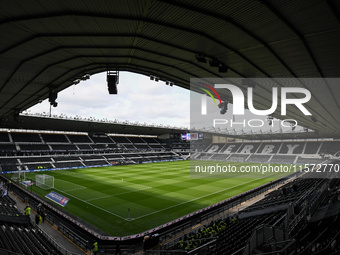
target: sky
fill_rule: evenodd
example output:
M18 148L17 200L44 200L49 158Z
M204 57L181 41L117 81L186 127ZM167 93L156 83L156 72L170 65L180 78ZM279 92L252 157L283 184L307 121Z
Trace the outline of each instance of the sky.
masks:
M169 125L179 127L190 128L190 91L177 86L168 86L162 81L157 82L153 81L147 76L129 72L119 72L118 95L109 95L106 80L106 73L92 75L90 79L79 83L59 92L57 100L58 106L52 109L52 115L66 114L68 116L94 117L97 119L103 119L136 122L160 125ZM50 106L48 99L26 110L31 114L44 112L49 113Z
M106 72L98 74L92 75L90 79L71 86L63 91L59 92L57 100L58 106L52 108L52 115L60 116L62 114L72 117L79 116L86 118L93 117L98 120L105 119L109 120L128 121L133 123L137 122L150 125L168 125L178 127L193 128L209 130L213 125L211 119L226 119L230 124L231 120L241 122L242 118L232 115L232 104L227 105L229 109L225 115L219 114L219 110L216 110L212 99L208 97L208 103L209 107L212 111L208 114L209 119L206 123L200 113L200 99L201 95L182 88L175 85L173 86L166 85L164 81L157 82L151 79L147 76L129 72L119 72L118 95L109 95L106 80ZM267 116L256 116L247 111L243 119L262 119L264 125L258 128L241 127L243 125L218 125L219 130L229 133L234 132L269 132L267 131L278 132L281 127L285 131L290 131L290 128L283 128L278 124L273 127L268 126ZM50 104L47 99L27 110L29 114L41 113L49 113L50 108ZM303 129L299 126L296 131Z

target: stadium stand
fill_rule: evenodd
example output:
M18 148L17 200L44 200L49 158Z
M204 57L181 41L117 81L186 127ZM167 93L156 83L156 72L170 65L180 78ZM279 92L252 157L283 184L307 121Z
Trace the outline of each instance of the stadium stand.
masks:
M33 225L30 221L28 217L24 216L18 209L14 200L8 196L0 197L0 254L28 254L33 255L56 254L54 255L65 254L66 249L60 252L60 248L55 246L56 243L50 242L51 238L38 227Z
M93 148L88 144L76 144L76 147L80 150L86 150L84 151L89 150L93 150Z
M117 160L121 165L122 161L132 163L136 163L160 161L165 161L177 159L182 159L180 155L172 152L168 153L164 153L165 149L165 142L158 139L148 137L144 139L139 137L113 137L116 141L111 140L111 137L103 135L94 138L89 135L82 135L34 133L15 133L16 142L12 142L0 143L1 156L6 156L10 151L15 158L12 159L7 157L3 158L0 157L0 163L3 171L17 170L18 168L31 170L40 169L93 166L102 165L106 165L110 163L116 164ZM7 133L2 133L5 141L8 134L11 136L11 132ZM30 143L21 143L26 138L30 139ZM141 152L148 152L145 154L138 154ZM132 153L121 153L123 151ZM187 147L190 143L185 143Z
M42 136L42 140L46 143L69 143L69 142L66 137L66 135L62 134L50 134L42 133L41 136Z
M318 152L320 149L320 147L322 143L320 142L306 142L306 147L304 153L305 154L318 154Z
M275 189L259 201L235 214L231 214L213 221L209 220L207 224L178 238L170 244L165 244L162 249L179 252L180 250L194 254L239 254L247 249L255 230L269 226L279 229L283 227L285 219L289 216L291 220L284 224L289 224L292 238L297 235L304 237L301 242L295 244L302 251L318 251L330 249L330 243L334 240L329 236L323 235L322 240L328 240L328 245L311 246L307 240L318 240L311 228L303 228L304 233L301 233L292 226L303 224L297 220L307 209L303 207L308 199L311 205L322 195L333 203L338 197L335 192L335 187L340 183L330 183L326 185L327 180L300 177L286 183L287 178L277 183L269 183L265 190L272 190L271 185L281 185L279 189ZM182 159L189 156L189 152L181 151L175 152L179 148L187 148L189 142L167 141L150 138L113 137L101 136L99 139L84 135L79 136L55 134L34 134L30 139L37 142L22 143L23 134L16 137L17 142L2 142L0 144L14 147L14 155L10 157L6 156L0 157L2 171L9 170L25 169L30 170L81 167L89 167L112 164L133 164ZM323 159L322 154L336 153L340 142L256 142L217 144L211 144L210 140L203 142L196 142L197 146L192 150L197 153L196 159L205 160L220 160L224 161L278 163L294 162L304 164L316 163ZM60 230L75 240L79 246L86 247L86 240L92 240L93 236L68 220L63 219L59 212L53 211L49 208L47 220L52 223L60 225ZM232 198L237 202L225 202L227 206L233 207L246 201L241 197ZM12 204L12 209L1 209L3 213L15 213L15 208ZM217 214L214 212L200 216L206 220ZM159 229L161 240L165 241L170 238ZM256 250L269 249L267 244L257 245ZM151 246L146 245L146 254L153 254ZM6 223L5 227L14 229L16 227ZM42 201L31 202L33 207ZM22 193L21 195L24 199L30 194ZM19 227L15 231L16 235L21 233ZM252 197L259 193L248 193ZM42 137L39 143L35 137ZM21 249L19 244L13 250ZM171 229L176 232L176 224ZM127 245L131 250L137 248ZM22 154L22 148L28 153ZM126 242L121 242L123 248ZM319 210L318 206L312 210ZM291 240L284 240L285 244ZM26 192L21 190L15 193ZM203 147L203 152L198 151ZM110 250L109 245L105 249ZM256 189L261 190L262 186ZM45 142L46 137L49 142ZM171 151L166 150L171 147Z
M72 135L68 134L67 137L70 141L70 142L75 144L80 143L93 143L89 136L87 135Z
M8 142L9 143L10 142L9 137L7 131L6 133L2 132L0 132L0 142Z
M325 160L324 156L327 155L335 156L335 154L339 152L340 145L340 141L325 141L323 142L307 141L305 142L278 142L274 143L268 142L257 143L259 142L249 143L233 143L220 144L214 143L206 147L206 149L201 153L195 156L196 159L214 160L221 161L249 162L260 163L276 163L280 164L288 162L299 164L315 164L320 163Z
M111 138L105 135L95 136L97 135L93 135L89 137L91 138L91 139L94 143L99 144L111 144L115 143L110 139Z
M30 133L19 133L11 132L10 134L13 140L13 142L18 143L42 143L42 141L39 135L40 134Z
M9 152L15 152L16 150L16 146L13 144L0 144L0 153L1 151L2 155L6 155Z
M340 151L339 142L327 141L325 142L323 142L320 150L320 153L327 154L329 154L333 155Z
M50 147L48 145L44 144L21 144L19 145L18 146L20 151L24 152L37 151L50 151Z
M288 162L294 163L295 161L297 156L283 155L274 155L270 161L271 163L275 163L284 164Z
M339 164L340 152L340 91L337 79L340 75L339 25L340 21L340 4L337 0L267 1L191 1L187 0L73 1L39 1L3 0L0 10L1 24L0 107L0 170L4 172L20 170L37 170L106 165L133 164L186 159L248 162L291 164L311 164L326 163L325 171L319 176L320 166L310 166L301 171L256 187L256 182L245 186L254 188L235 196L225 189L221 195L229 198L212 205L198 199L166 197L167 185L159 179L160 195L185 208L188 201L200 208L205 207L142 233L115 237L91 227L83 220L72 216L68 208L59 208L27 188L25 183L8 179L11 174L0 175L0 179L8 184L18 200L12 200L6 196L0 199L0 254L8 255L29 254L51 254L78 255L73 252L61 251L39 226L34 226L16 208L20 204L15 201L29 201L35 212L41 203L47 210L46 221L89 254L92 242L97 241L101 244L97 255L175 255L179 254L202 255L279 255L340 254L340 186L338 171L331 172L331 166ZM191 143L180 140L196 136L186 136L189 130L168 125L149 125L145 123L104 119L96 121L98 117L71 117L51 111L58 105L62 92L100 72L106 72L109 94L117 94L118 74L125 71L138 73L159 83L201 93L201 107L189 107L201 111L199 117L207 114L206 96L211 96L220 113L233 119L214 121L202 129L201 124L191 120L192 131L204 130L210 139L199 140ZM96 100L97 105L110 114L135 118L124 109L130 105L142 116L158 119L155 111L142 112L141 102L124 98L128 104L115 104L116 111L107 110L108 104ZM183 119L189 116L181 111L183 98L178 94L171 100L164 100L163 87L161 92L162 118L179 113ZM136 205L144 212L139 219L129 215L121 216L125 227L144 221L143 215L157 216L143 205L147 192L139 195ZM31 115L29 108L46 100L50 102L50 111ZM229 91L214 91L224 86L215 86L215 78L224 77L223 82L234 83ZM197 190L210 198L207 189L199 185L205 180L197 180ZM141 134L168 137L164 139L136 137ZM271 114L251 121L249 112L258 115ZM127 214L124 198L117 207ZM146 95L145 99L154 103L160 99ZM209 77L197 84L190 77L200 78ZM130 135L106 136L107 132ZM86 90L82 90L74 99L79 99ZM244 123L240 118L246 107ZM168 102L182 102L174 107ZM43 129L42 133L32 131L39 128ZM110 216L100 219L105 223ZM87 171L99 172L100 168ZM207 91L199 85L207 85ZM140 171L133 174L142 177ZM31 131L20 132L23 128Z
M52 144L50 145L53 151L76 151L78 150L76 146L77 145L69 144Z
M111 136L110 138L116 143L123 144L131 144L131 141L126 137Z
M313 173L307 173L296 178L286 179L280 187L270 192L257 202L241 211L236 211L215 218L208 223L185 233L167 244L161 245L162 249L168 250L170 254L177 254L172 252L182 250L189 254L242 254L246 255L257 254L338 254L340 245L336 242L339 240L340 230L337 223L339 219L338 208L340 208L339 191L340 182L338 178L313 178ZM154 254L151 249L149 254ZM265 232L266 238L262 238Z
M228 159L228 161L235 162L245 162L247 158L249 158L250 155L236 154L232 154Z
M270 155L266 155L252 154L248 159L247 161L249 162L260 163L268 163L272 156Z

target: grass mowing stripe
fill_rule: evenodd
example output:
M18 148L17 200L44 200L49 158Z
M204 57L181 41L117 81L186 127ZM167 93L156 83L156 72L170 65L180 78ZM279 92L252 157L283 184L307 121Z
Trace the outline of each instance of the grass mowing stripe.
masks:
M56 191L72 198L64 209L87 221L110 235L117 236L124 236L139 233L158 226L246 191L278 178L278 176L273 177L253 176L246 178L190 178L190 161L181 161L179 162L167 162L147 164L79 169L54 171L47 172L48 175L54 176L56 181L62 180L59 185L55 183ZM43 197L51 190L43 190L33 185L32 190ZM232 163L239 167L248 163ZM36 176L32 172L32 180ZM130 216L127 214L130 208ZM86 189L77 189L83 187Z
M166 208L148 214L135 218L132 219L134 220L139 219L153 214L167 210L175 207L178 206L195 201L212 195L232 189L242 185L256 181L259 179L263 179L261 178L256 178L258 179L251 180L251 181L239 184L225 189L211 193L204 196L199 197L182 203Z
M147 188L136 190L129 191L116 194L109 195L96 198L94 198L86 200L84 201L90 201L102 199L112 197L121 195L135 192L139 192L143 190L149 189L152 187L147 187Z
M69 196L70 196L83 202L84 203L85 203L96 208L106 212L107 213L111 214L121 219L126 220L126 218L122 217L119 215L109 211L105 209L98 206L92 204L86 201L72 195L62 190L61 190L54 188L57 190L68 195Z

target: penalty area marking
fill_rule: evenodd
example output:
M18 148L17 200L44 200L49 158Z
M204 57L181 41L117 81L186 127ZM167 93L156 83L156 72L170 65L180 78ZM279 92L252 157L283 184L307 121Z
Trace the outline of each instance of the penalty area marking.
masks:
M78 190L87 189L87 187L73 183L73 182L66 181L61 179L56 178L56 179L59 183L60 181L62 182L66 182L74 186L78 186L80 188L76 188L66 189L63 191L71 191Z
M88 202L91 201L105 198L117 196L125 194L137 192L153 188L151 187L139 184L136 184L129 182L124 181L124 178L120 178L122 179L117 181L126 183L131 184L127 186L129 186L134 185L143 187L145 188L133 190L105 196L95 198L86 200L80 198L69 193L68 192L68 191L72 191L86 189L88 188L81 185L80 185L67 181L56 178L59 181L66 182L72 185L78 186L80 188L74 188L66 190L62 190L55 187L53 188L61 192L66 194L71 197L75 198L85 203L103 211L126 221L131 221L135 219L133 218L125 218L117 214Z
M83 202L98 209L115 216L126 221L128 221L128 219L121 216L105 209L90 203L73 195L70 194L62 190L55 188L57 190L66 194Z

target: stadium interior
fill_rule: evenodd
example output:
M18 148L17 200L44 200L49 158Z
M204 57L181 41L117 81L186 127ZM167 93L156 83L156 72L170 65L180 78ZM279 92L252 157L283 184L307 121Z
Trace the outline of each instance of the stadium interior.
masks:
M340 72L340 2L335 0L270 1L262 0L204 1L180 0L74 1L30 1L13 0L0 2L0 99L0 178L1 186L0 207L0 254L12 255L23 254L91 254L94 242L98 243L96 254L120 254L173 255L180 254L229 255L274 254L279 255L340 254L340 87L337 83ZM297 120L303 131L255 133L224 133L219 130L201 130L94 120L24 114L25 110L48 98L51 107L58 107L58 93L98 73L107 72L108 93L120 95L117 89L119 71L128 71L144 75L168 85L190 89L190 78L300 78L315 79L316 84L290 83L289 87L305 87L313 96L307 105L312 117L288 108L286 118ZM33 183L25 178L25 174L33 173L46 174L63 171L156 165L161 162L183 162L230 162L240 164L282 164L296 166L304 171L295 171L260 185L242 190L238 194L145 230L127 235L113 236L60 207L68 198L62 196L59 204L33 191ZM269 109L272 95L266 86L256 85L255 108ZM270 117L282 120L281 106ZM252 85L244 83L236 85L244 92ZM53 193L55 177L46 189ZM144 186L137 189L147 195L149 187ZM231 94L220 95L233 104ZM28 204L33 209L30 216L25 215ZM188 134L198 139L188 139Z

